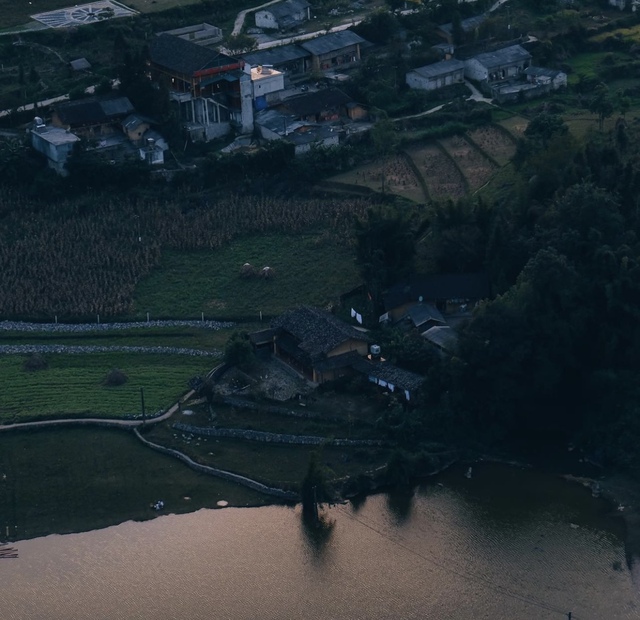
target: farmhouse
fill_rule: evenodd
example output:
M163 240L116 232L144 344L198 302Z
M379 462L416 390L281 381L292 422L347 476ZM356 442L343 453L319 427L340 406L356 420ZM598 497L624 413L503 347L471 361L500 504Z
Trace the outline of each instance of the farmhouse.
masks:
M353 65L361 60L361 45L367 41L350 30L344 30L327 34L301 43L302 48L311 54L311 69L315 71L327 71L339 68L345 68Z
M304 0L283 0L255 12L255 24L258 28L282 30L287 30L298 26L311 18L309 3Z
M242 133L250 133L253 129L252 83L250 74L244 71L244 62L172 35L161 34L153 38L150 45L150 67L152 79L168 87L172 101L178 106L180 116L193 139L207 141L227 134L233 128Z
M125 97L110 96L99 98L90 98L58 104L53 110L51 122L54 127L72 131L81 137L90 138L101 137L120 132L120 122L126 117L135 111L130 101Z
M272 322L272 327L275 331L273 337L273 353L313 382L320 383L337 378L343 375L353 361L353 355L362 356L367 355L369 339L367 333L345 323L327 311L307 306L303 307L285 313Z
M490 52L481 53L465 61L465 77L481 82L495 82L506 79L521 76L529 65L532 55L519 45L513 45L508 47Z
M260 137L266 140L283 140L293 144L295 155L303 154L314 148L334 146L339 144L340 132L327 124L320 124L298 119L294 115L285 113L274 109L259 111L255 118L255 125Z
M339 89L331 88L315 92L311 92L288 98L279 105L278 109L283 112L291 114L297 119L312 122L319 122L336 121L343 117L348 116L349 112L347 105L352 102L352 98Z
M441 312L448 314L468 311L473 304L490 297L490 287L487 273L480 273L454 274L415 275L406 282L400 283L392 287L384 294L383 299L385 313L380 320L398 321L408 316L409 311L418 304L430 304L434 306Z
M465 63L459 60L452 59L442 61L415 69L406 74L406 82L409 87L413 89L428 90L433 90L464 81L464 75Z
M273 321L270 329L251 334L250 339L255 348L269 348L274 355L286 363L310 381L320 384L346 376L363 375L370 381L388 391L401 393L409 401L425 380L422 376L397 367L380 357L379 347L373 345L369 354L369 337L367 332L349 325L327 311L306 306L285 313Z

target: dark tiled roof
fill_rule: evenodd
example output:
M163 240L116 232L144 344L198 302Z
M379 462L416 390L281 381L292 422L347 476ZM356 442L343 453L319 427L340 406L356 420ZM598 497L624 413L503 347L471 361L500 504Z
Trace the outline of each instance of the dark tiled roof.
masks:
M310 53L294 43L289 45L279 46L249 53L241 55L244 61L253 66L258 65L272 65L277 68L277 66L304 58L310 58Z
M364 357L360 357L354 362L353 367L357 371L387 382L398 388L405 390L416 390L424 383L424 376L400 368L388 362L382 361L372 361Z
M407 282L396 285L388 290L384 296L384 302L385 310L390 310L408 302L418 302L421 296L423 302L432 302L440 300L478 300L488 298L490 294L490 286L488 277L486 273L470 273L466 274L450 274L414 275Z
M304 0L285 0L266 7L263 10L267 11L273 14L278 21L285 20L288 18L292 19L293 15L306 9L310 6L309 3Z
M265 344L272 341L275 334L275 329L270 328L250 333L249 336L250 342L255 345Z
M150 58L153 63L166 69L179 73L189 75L201 70L235 64L236 60L215 50L209 49L178 37L166 34L160 34L152 39L150 46Z
M450 326L433 326L421 334L424 339L443 349L450 350L455 348L457 341L457 334Z
M310 40L302 42L300 46L312 54L317 56L341 50L341 49L365 42L364 38L349 30L345 30L327 34Z
M341 344L351 339L368 342L369 338L365 333L345 323L330 313L320 309L306 306L289 311L272 321L272 326L293 335L299 343L299 348L313 358L325 355Z
M455 71L463 71L465 66L463 62L459 60L452 59L438 62L414 69L413 72L424 78L431 78L449 74Z
M481 53L472 58L488 69L514 64L527 60L531 58L531 54L525 50L521 45L514 45L505 48L489 52Z
M338 89L325 89L317 92L311 92L289 98L282 103L281 108L285 108L289 112L294 115L300 117L308 116L317 114L324 110L344 106L353 99Z
M487 14L481 14L479 15L470 17L465 19L461 21L461 27L464 33L470 32L474 30L480 26L487 18ZM452 36L453 30L453 26L452 22L450 22L439 26L440 30Z
M409 317L415 326L418 327L429 321L439 322L443 324L446 323L440 311L431 304L418 303L408 310Z
M122 116L125 116L135 111L127 97L112 97L114 98L98 99L92 98L66 102L55 107L55 111L62 122L66 125L75 126L79 126L103 123L108 122Z

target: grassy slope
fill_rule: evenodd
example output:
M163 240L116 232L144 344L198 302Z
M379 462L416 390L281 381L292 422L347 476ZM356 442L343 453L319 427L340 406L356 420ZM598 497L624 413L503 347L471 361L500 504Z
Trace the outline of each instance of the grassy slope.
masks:
M11 538L31 538L52 533L63 533L100 528L132 519L145 520L158 515L149 505L161 498L165 503L165 512L179 513L192 511L202 507L214 507L217 501L223 499L234 505L259 505L267 503L268 498L244 488L192 471L177 460L146 449L129 432L101 429L66 429L32 432L0 433L0 472L7 477L0 482L0 526L3 539L8 525Z
M0 392L0 422L23 421L37 417L53 417L67 415L85 415L111 417L140 413L140 387L144 388L145 404L147 413L155 412L166 408L188 389L187 381L191 376L204 374L216 364L215 358L181 356L115 353L98 353L94 354L63 355L53 354L47 356L49 369L28 373L22 369L23 355L0 356L0 375L3 379L3 388ZM130 379L124 386L106 387L102 383L106 375L114 367L124 371Z
M209 252L168 252L163 256L160 267L138 285L135 295L135 303L138 317L150 310L153 316L200 317L203 311L206 318L244 316L258 318L261 310L264 314L278 314L291 307L303 303L323 305L340 293L348 290L358 284L359 280L351 249L326 240L319 235L280 236L270 235L262 237L239 238L220 250ZM276 275L271 281L258 278L244 279L239 276L240 269L247 261L260 270L264 265L273 268Z

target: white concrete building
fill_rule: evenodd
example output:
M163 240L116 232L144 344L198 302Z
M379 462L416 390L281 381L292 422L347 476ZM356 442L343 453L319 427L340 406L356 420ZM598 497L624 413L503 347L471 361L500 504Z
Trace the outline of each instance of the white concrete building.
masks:
M406 74L406 82L409 87L413 89L426 90L434 90L454 84L464 82L465 63L459 60L452 59L442 61L414 69Z

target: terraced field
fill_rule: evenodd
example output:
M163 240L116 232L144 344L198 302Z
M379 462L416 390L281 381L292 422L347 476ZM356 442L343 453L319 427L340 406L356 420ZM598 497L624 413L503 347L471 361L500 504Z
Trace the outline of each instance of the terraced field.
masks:
M507 165L516 151L517 140L524 134L528 120L519 116L513 116L499 122L476 128L463 135L457 135L442 139L410 143L401 154L388 157L359 167L326 180L323 189L350 193L382 192L398 195L420 203L430 200L457 200L470 192L474 192L488 183L499 169Z
M528 124L528 119L518 116L513 116L503 120L498 123L517 139L524 136L524 132Z
M367 188L377 192L383 192L396 194L418 202L424 202L427 198L424 194L420 183L411 167L403 155L393 155L331 178L331 183L345 184L345 190L349 186Z
M441 140L440 143L447 152L453 158L465 177L469 190L472 192L486 184L493 174L497 167L474 146L462 136L454 136Z
M423 177L431 197L436 200L441 199L458 199L465 195L467 189L465 180L457 167L445 153L434 143L428 143L410 148L406 151Z
M516 145L515 141L509 134L498 127L491 125L487 125L469 132L469 136L474 143L501 166L507 165L515 153L516 149Z

